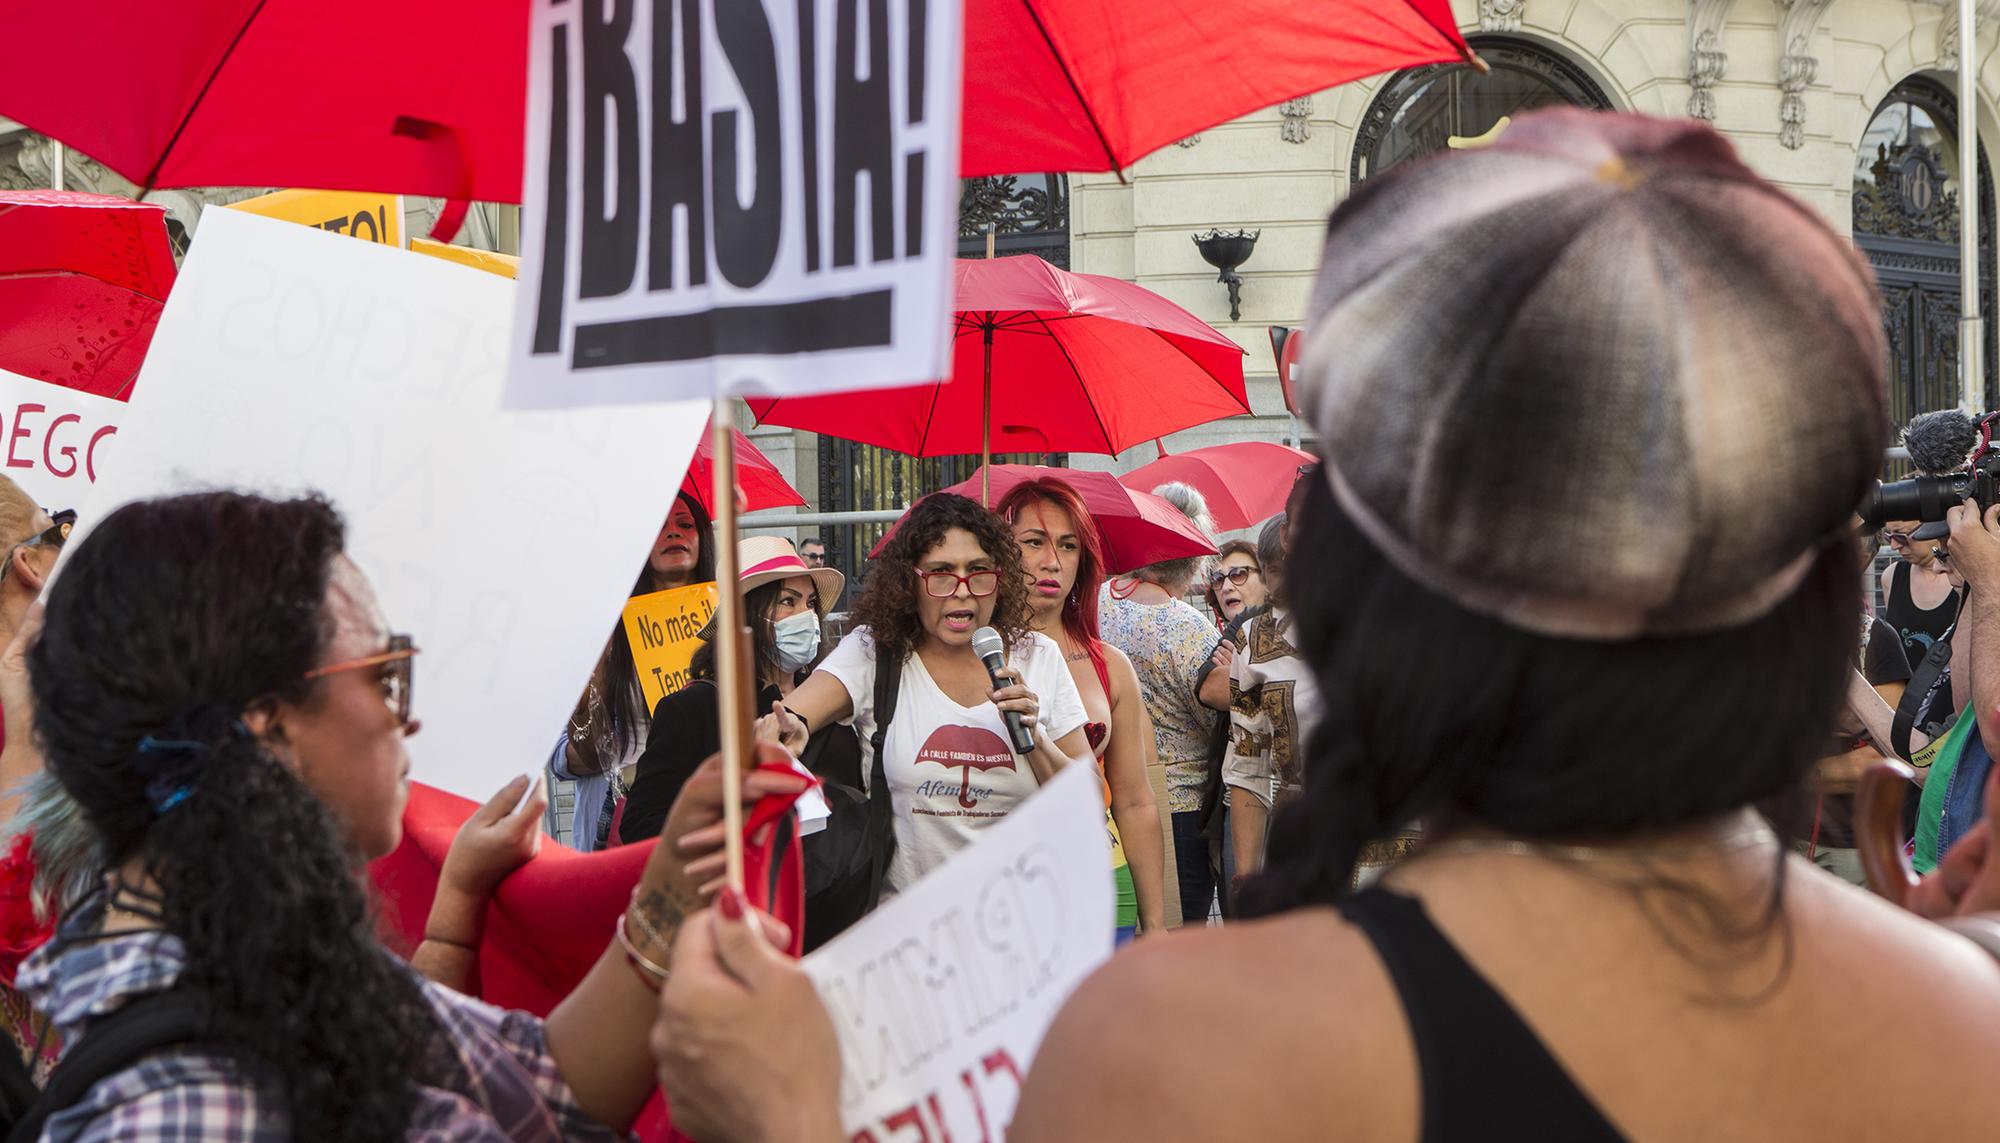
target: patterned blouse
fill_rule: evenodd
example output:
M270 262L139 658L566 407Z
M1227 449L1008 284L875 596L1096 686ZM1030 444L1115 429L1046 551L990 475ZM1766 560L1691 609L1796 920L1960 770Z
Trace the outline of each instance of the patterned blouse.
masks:
M1159 757L1167 772L1171 812L1199 812L1208 766L1209 741L1218 714L1199 703L1195 675L1217 646L1217 628L1197 610L1182 600L1153 605L1113 598L1107 588L1098 601L1101 641L1120 648L1131 660L1141 683L1147 710L1154 727Z
M542 1021L526 1013L503 1011L425 980L423 990L463 1069L453 1090L423 1087L405 1141L471 1141L615 1140L622 1137L598 1124L577 1104L547 1049ZM191 1048L165 1050L98 1082L81 1101L49 1118L42 1138L53 1143L165 1143L198 1139L220 1143L288 1143L294 1136L279 1095L252 1082L232 1059ZM77 1043L91 1022L132 1001L173 987L186 962L181 941L169 933L147 932L74 943L52 942L33 955L20 971L20 984L40 1012L48 1014L62 1043Z

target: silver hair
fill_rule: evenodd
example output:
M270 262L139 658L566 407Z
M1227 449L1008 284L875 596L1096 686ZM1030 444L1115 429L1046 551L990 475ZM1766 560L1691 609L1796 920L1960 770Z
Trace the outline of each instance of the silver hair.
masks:
M18 788L22 804L13 819L0 828L0 852L11 847L17 835L30 834L35 869L32 887L33 906L37 917L46 921L64 914L99 886L106 865L97 836L84 819L79 805L50 773L43 771L23 781Z
M1185 593L1190 584L1205 578L1212 556L1195 556L1157 562L1129 573L1132 577L1155 583L1177 595ZM1214 522L1203 495L1191 485L1178 481L1161 484L1152 489L1152 494L1160 497L1187 516L1201 534L1213 543Z

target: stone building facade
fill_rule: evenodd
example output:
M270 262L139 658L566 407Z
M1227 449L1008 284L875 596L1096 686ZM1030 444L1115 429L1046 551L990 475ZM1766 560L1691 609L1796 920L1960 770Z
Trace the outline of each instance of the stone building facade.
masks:
M1956 402L1957 216L1956 9L1913 0L1454 0L1461 29L1494 69L1486 78L1459 66L1380 76L1293 100L1207 131L1141 160L1125 176L1081 175L1070 178L1072 269L1130 279L1185 306L1244 345L1255 416L1207 425L1168 439L1170 449L1245 438L1283 439L1289 430L1266 327L1302 323L1328 212L1360 181L1395 161L1443 148L1446 136L1478 137L1501 115L1556 102L1707 119L1729 136L1748 164L1816 209L1867 252L1882 280L1899 415ZM1242 268L1241 320L1230 322L1227 293L1190 238L1212 228L1260 230L1255 252ZM2000 92L2000 29L1988 26L2000 3L1982 0L1977 126L1987 150L1997 145L1994 95ZM1988 320L1991 333L1991 177L1982 180ZM1075 465L1122 470L1153 458L1150 447L1120 458L1073 457Z

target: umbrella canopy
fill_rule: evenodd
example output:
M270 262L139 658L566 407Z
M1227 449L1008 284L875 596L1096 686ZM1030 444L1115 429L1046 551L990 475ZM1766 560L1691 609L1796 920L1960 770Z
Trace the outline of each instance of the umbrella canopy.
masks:
M778 468L738 430L733 431L736 482L744 497L739 511L747 512L783 507L806 506L807 500L790 485ZM680 490L695 499L713 519L713 435L704 430Z
M107 397L125 399L138 372L176 273L162 207L113 196L49 191L0 192L0 369Z
M0 69L0 113L77 148L143 187L278 186L394 192L508 202L521 198L529 0L409 4L362 0L341 6L335 19L319 0L194 0L149 6L114 0L8 5L10 42L32 46ZM962 175L1123 168L1162 145L1260 108L1394 68L1468 58L1446 0L1249 0L1165 7L1147 0L966 0Z
M1309 453L1280 444L1258 441L1245 441L1207 447L1173 455L1165 455L1118 478L1132 489L1149 490L1165 483L1178 481L1191 485L1203 494L1219 531L1246 529L1282 511L1301 465L1312 464L1315 458Z
M1121 573L1163 560L1214 554L1217 547L1182 513L1162 498L1126 487L1107 472L1027 465L995 465L990 467L991 497L996 503L1017 484L1045 477L1059 478L1076 490L1097 526L1105 548L1106 575ZM976 472L971 478L942 490L977 500L980 496L981 474ZM870 553L872 559L895 530L891 529Z
M952 379L923 386L870 393L862 400L845 393L795 398L749 398L759 423L816 431L922 457L982 453L982 426L990 412L991 451L1115 453L1142 441L1249 410L1243 382L1243 349L1177 305L1138 286L1114 278L1065 272L1032 255L959 262L956 268L956 327Z

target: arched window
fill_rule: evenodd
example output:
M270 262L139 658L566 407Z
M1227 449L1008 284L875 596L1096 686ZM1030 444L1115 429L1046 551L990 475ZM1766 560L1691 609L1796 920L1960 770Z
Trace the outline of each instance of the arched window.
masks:
M1892 421L1898 427L1915 414L1959 405L1960 225L1956 101L1950 90L1921 76L1898 84L1877 108L1859 142L1853 176L1853 238L1876 271L1890 355L1889 393ZM1979 158L1980 208L1980 309L1986 320L1984 407L1992 408L1995 400L1994 270L1992 253L1993 193L1991 173L1982 147Z
M1545 106L1576 106L1599 110L1611 109L1611 101L1591 78L1567 58L1527 40L1508 37L1475 37L1469 42L1492 70L1484 76L1463 63L1432 65L1401 72L1384 85L1363 116L1350 168L1351 182L1358 183L1405 160L1444 150L1449 137L1481 137L1502 119Z

